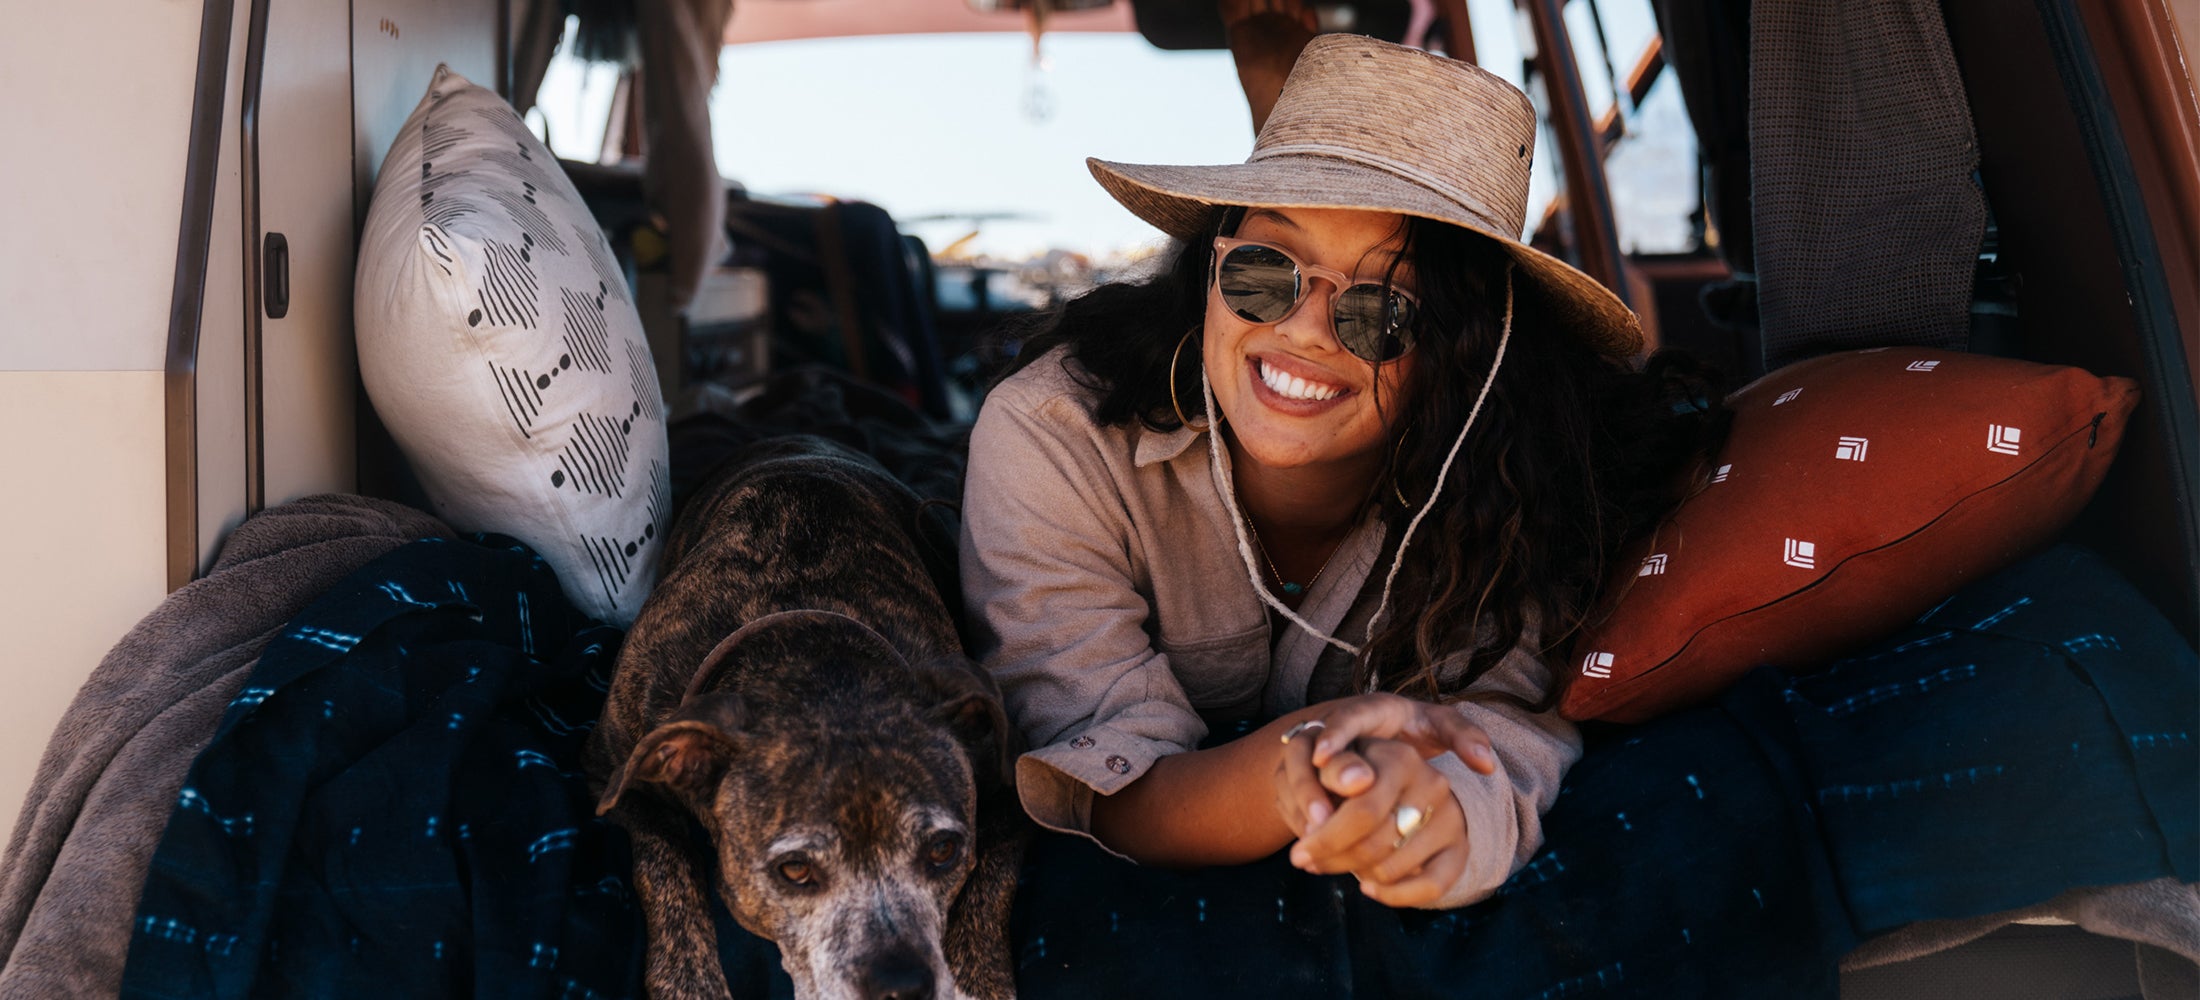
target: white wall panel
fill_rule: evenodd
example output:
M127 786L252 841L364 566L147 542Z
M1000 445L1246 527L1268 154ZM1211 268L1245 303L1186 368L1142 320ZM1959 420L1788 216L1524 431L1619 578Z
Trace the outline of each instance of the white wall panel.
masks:
M352 6L353 99L358 203L363 214L379 163L399 128L426 92L435 67L443 62L472 81L496 90L497 3L492 0L355 0Z
M243 520L246 504L246 426L244 330L244 275L242 250L241 151L237 138L250 0L235 3L214 196L200 324L196 374L197 490L196 565L200 574L211 565L228 530Z
M195 2L128 3L123 0L74 0L67 2L9 4L0 46L0 189L7 223L0 225L0 370L160 370L163 365L202 5Z
M8 835L53 728L85 679L110 647L165 596L163 382L160 372L0 372L0 427L17 428L0 440L0 467L7 470L4 490L0 488L0 524L7 525L6 555L0 566L0 665L8 695L0 700L0 843Z
M352 167L353 163L349 15L344 5L288 0L271 4L259 117L259 202L261 231L283 233L290 248L288 315L280 319L265 318L261 338L265 503L272 505L314 493L355 489L355 357L351 305L354 252Z

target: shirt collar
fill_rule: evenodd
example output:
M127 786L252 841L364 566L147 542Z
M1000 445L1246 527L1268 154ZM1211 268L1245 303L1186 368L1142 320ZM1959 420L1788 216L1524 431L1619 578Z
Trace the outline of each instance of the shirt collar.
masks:
M1133 459L1135 467L1142 468L1158 463L1170 461L1180 456L1208 430L1204 427L1183 426L1173 431L1159 431L1139 425L1139 437L1134 446Z

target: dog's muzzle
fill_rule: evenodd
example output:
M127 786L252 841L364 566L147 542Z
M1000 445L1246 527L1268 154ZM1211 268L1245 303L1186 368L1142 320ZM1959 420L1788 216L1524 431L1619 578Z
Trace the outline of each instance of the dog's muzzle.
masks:
M865 1000L933 1000L935 993L934 971L929 963L912 948L897 948L870 959L857 981L860 996Z

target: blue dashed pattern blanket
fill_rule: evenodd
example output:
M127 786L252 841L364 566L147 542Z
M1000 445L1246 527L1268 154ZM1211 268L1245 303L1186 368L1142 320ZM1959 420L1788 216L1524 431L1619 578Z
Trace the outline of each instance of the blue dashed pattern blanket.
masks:
M122 991L126 997L625 997L639 994L642 924L627 884L630 868L624 834L598 819L577 761L602 702L622 634L574 611L545 563L516 542L491 536L476 542L429 540L399 548L354 573L293 619L270 644L186 780L156 854L137 916Z
M1044 836L1035 847L1018 900L1019 989L1025 998L1138 996L1261 997L1835 997L1837 959L1862 938L1915 920L1971 917L2035 903L2075 886L2200 879L2200 757L2193 744L2200 666L2191 647L2092 555L2059 548L1971 588L1880 645L1805 679L1759 671L1714 704L1633 728L1598 731L1546 821L1546 848L1491 900L1451 912L1393 911L1363 899L1349 879L1303 876L1281 861L1187 873L1129 866L1076 839ZM597 820L577 761L621 637L570 609L546 567L519 545L494 542L416 542L371 563L304 611L270 644L180 793L140 906L122 993L131 997L359 996L622 997L638 995L642 936L622 834ZM749 996L788 996L774 948L727 923L721 931L729 977Z
M2200 879L2200 757L2192 741L2200 695L2200 659L2168 623L2093 555L2065 547L2039 555L1961 593L1901 634L1817 674L1792 680L1768 668L1750 676L1716 703L1635 727L1598 730L1545 820L1545 848L1490 900L1451 912L1393 911L1363 898L1350 878L1304 876L1278 857L1255 865L1190 872L1138 868L1067 836L1041 836L1018 894L1019 989L1024 1000L1110 996L1290 998L1835 998L1838 960L1861 939L1916 920L1976 917L2042 902L2072 887Z

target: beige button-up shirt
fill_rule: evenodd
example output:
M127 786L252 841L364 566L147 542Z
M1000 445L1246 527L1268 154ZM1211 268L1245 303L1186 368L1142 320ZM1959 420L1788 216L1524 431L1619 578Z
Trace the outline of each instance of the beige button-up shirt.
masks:
M1043 827L1089 837L1092 796L1111 794L1136 779L1160 756L1191 750L1208 734L1210 721L1269 717L1350 692L1351 657L1295 625L1276 636L1243 563L1201 431L1097 425L1091 415L1096 394L1074 381L1059 350L994 388L973 430L963 504L962 584L978 656L1002 686L1008 712L1033 748L1018 761L1015 780L1025 809ZM1541 844L1540 816L1554 801L1562 774L1581 753L1578 732L1554 713L1535 714L1498 700L1468 700L1455 707L1490 736L1499 767L1490 777L1476 774L1450 753L1431 761L1450 781L1467 821L1470 857L1466 872L1434 906L1457 907L1486 897L1527 860ZM1297 609L1310 623L1358 645L1379 597L1384 528L1372 517L1348 535ZM1502 692L1534 703L1552 682L1549 669L1525 642L1467 690L1469 696Z

